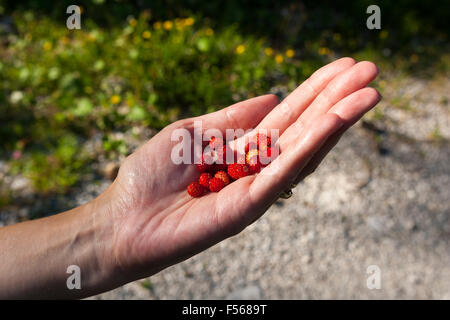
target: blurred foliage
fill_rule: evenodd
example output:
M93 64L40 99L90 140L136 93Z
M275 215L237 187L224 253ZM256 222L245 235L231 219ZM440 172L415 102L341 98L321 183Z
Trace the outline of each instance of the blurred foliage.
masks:
M449 50L448 31L450 27L450 2L446 0L435 0L432 5L423 0L380 0L375 3L370 0L342 1L324 0L277 0L238 0L216 1L188 0L137 0L133 1L111 0L85 0L76 2L85 8L85 17L104 27L113 26L130 15L137 15L144 10L151 12L150 21L161 21L186 16L200 16L214 29L227 28L231 25L236 25L240 33L268 39L272 46L279 48L294 46L298 57L307 58L313 53L311 44L318 42L322 47L327 47L343 55L354 54L361 51L370 57L375 55L374 50L388 59L392 66L402 63L402 68L416 68L421 64L425 67L440 65L442 53ZM11 0L3 0L5 11L31 9L63 22L66 18L65 9L73 2L69 0L52 1L48 0L23 0L19 2ZM375 4L381 8L382 20L382 30L370 30L366 29L367 6ZM417 62L414 54L422 58Z
M89 151L84 143L100 131L103 138L103 151L107 156L129 153L127 144L114 136L114 132L122 132L134 126L147 126L158 129L179 118L209 112L246 98L268 92L274 85L284 85L291 89L325 62L343 55L352 55L357 58L375 60L379 63L409 72L448 71L449 59L448 48L449 12L446 1L436 1L431 5L421 1L378 1L382 14L382 30L368 30L365 25L367 17L366 8L372 2L363 0L344 3L333 1L239 1L235 0L206 2L198 0L114 1L94 0L77 2L83 9L81 30L68 30L65 25L67 8L73 1L26 0L20 1L0 0L0 85L0 121L1 157L11 163L11 172L20 172L32 180L36 189L42 192L63 192L76 183L98 155ZM6 202L5 193L1 193L0 205ZM4 32L6 25L12 31Z
M316 66L304 69L293 59L294 51L290 50L287 54L265 47L264 42L251 36L242 37L233 26L217 32L207 26L197 25L192 17L148 23L148 13L144 12L139 17L126 19L117 27L107 30L102 29L93 24L78 31L71 31L50 19L37 16L30 11L14 16L19 35L9 35L6 43L1 47L0 104L0 137L4 150L15 158L13 169L31 179L36 189L45 192L63 191L77 181L85 164L92 160L89 153L83 151L83 142L97 132L104 133L103 148L106 154L112 151L128 154L127 144L110 136L112 132L124 131L133 126L148 126L158 129L181 117L206 113L247 97L266 92L283 77L291 80L292 86Z

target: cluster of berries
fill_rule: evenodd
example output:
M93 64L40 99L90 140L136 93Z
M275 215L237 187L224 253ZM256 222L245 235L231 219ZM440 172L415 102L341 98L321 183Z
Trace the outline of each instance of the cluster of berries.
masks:
M202 197L208 190L212 192L218 192L231 182L243 177L254 174L259 173L264 166L268 165L274 156L276 156L275 151L271 146L271 139L264 134L258 133L245 145L245 154L237 156L237 161L227 165L227 155L234 160L235 154L228 145L224 143L222 139L213 137L209 142L210 149L213 150L212 155L204 153L200 163L196 164L197 170L201 173L198 181L195 181L188 185L187 192L193 197Z

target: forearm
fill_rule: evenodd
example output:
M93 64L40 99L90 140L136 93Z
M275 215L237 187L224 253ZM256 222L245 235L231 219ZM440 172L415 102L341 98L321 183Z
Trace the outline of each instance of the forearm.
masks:
M0 298L81 298L116 287L115 268L109 255L112 251L112 228L107 227L108 209L95 200L85 205L63 213L45 218L0 228ZM67 286L67 278L72 275L66 269L71 265L79 266L81 273L81 289L74 289L70 290Z

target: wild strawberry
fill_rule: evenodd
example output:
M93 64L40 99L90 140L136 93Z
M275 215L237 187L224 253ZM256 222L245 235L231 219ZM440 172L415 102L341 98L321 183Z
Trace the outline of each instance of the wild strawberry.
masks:
M259 154L260 158L260 162L261 162L263 166L266 166L278 156L278 150L272 147L269 147L265 150L260 150Z
M260 172L263 165L261 164L259 156L260 154L259 150L255 149L251 149L246 155L246 163L249 167L252 174L258 173Z
M202 155L201 162L201 163L196 164L197 169L199 172L203 172L210 171L213 169L213 160L211 156L204 154L206 155Z
M214 164L214 166L213 171L217 173L217 172L222 171L226 171L228 165L224 163L222 164L216 164L218 163Z
M258 146L258 149L261 151L263 151L267 149L271 147L266 144L262 143Z
M244 154L238 154L236 163L242 164L246 164L246 155Z
M193 182L187 187L187 191L190 196L195 197L200 197L204 194L206 190L202 185L197 182Z
M258 147L259 148L261 148L261 146L269 146L271 145L271 141L270 137L266 136L265 134L257 133L256 135L256 139Z
M258 161L259 162L249 164L250 173L253 174L259 173L263 167L261 163Z
M199 178L199 184L207 188L209 188L209 181L212 177L213 176L209 173L205 172L201 174Z
M250 163L252 159L256 157L256 159L259 155L259 150L257 149L252 149L246 153L246 163L248 164Z
M230 183L230 179L228 175L225 171L218 171L215 175L214 177L222 180L223 181L225 186L229 184Z
M254 149L258 147L257 146L255 142L254 141L250 141L250 142L246 144L245 149L245 153L247 153L250 149Z
M218 137L212 137L209 143L210 148L213 150L217 150L221 148L224 144L224 142L222 138Z
M243 164L238 163L228 164L228 174L234 179L238 179L246 176L250 174L250 170L248 166L249 165Z
M219 192L225 185L224 181L218 178L214 177L209 180L209 190L212 192Z
M245 150L246 154L249 150L254 149L265 149L271 145L271 139L264 134L260 133L257 133L256 135L251 138L250 139L249 143L246 144Z
M219 164L227 164L227 156L231 158L232 158L233 152L233 150L227 145L223 145L221 149L219 149L216 153L216 163Z

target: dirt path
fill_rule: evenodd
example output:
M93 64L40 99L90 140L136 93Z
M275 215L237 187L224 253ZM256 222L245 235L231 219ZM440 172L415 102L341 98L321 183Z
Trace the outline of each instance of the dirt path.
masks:
M138 281L96 297L100 299L121 298L163 299L260 298L270 299L377 298L383 299L392 298L408 299L421 298L450 299L450 107L449 103L450 81L443 79L428 81L421 79L404 78L393 81L385 80L383 91L384 100L378 108L348 132L318 170L297 187L291 199L277 202L260 220L238 235L180 264L167 269L149 279ZM85 202L106 188L107 182L103 181L98 184L88 184L70 200L75 205ZM367 267L377 265L381 273L381 290L367 289ZM0 217L9 217L4 225L20 220L20 214L2 211ZM27 209L23 207L21 215L27 215Z
M449 81L444 79L430 81L408 78L394 81L383 89L384 100L376 111L366 117L364 122L354 128L346 135L313 176L308 178L294 190L292 199L277 202L263 218L240 234L180 264L167 269L149 279L133 283L95 298L203 299L208 298L322 299L327 298L359 299L374 298L385 299L389 298L408 299L423 298L450 299L450 107L448 103ZM381 273L381 290L367 288L367 267L377 265Z

